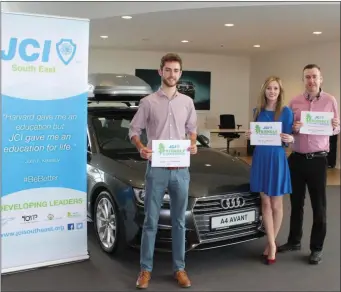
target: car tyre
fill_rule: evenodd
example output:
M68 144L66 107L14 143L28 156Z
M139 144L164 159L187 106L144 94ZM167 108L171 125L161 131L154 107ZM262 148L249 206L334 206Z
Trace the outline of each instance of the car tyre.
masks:
M100 193L97 198L94 205L94 225L96 236L101 247L106 253L113 254L119 250L121 250L125 248L123 232L123 228L117 206L114 201L110 193L105 190Z

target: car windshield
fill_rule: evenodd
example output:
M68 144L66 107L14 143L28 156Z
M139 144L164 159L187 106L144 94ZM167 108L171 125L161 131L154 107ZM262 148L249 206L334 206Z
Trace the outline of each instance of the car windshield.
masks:
M109 115L97 116L92 119L94 130L100 147L102 151L129 152L133 152L137 151L135 145L130 141L129 136L129 126L134 114L132 113L117 113L119 114ZM144 129L140 137L141 141L146 146L148 141L147 138L146 132ZM199 148L202 144L198 141L197 144Z

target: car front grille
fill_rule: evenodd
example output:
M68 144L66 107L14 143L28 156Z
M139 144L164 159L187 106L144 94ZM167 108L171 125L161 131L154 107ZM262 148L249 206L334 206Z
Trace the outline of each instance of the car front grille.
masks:
M193 207L193 213L196 226L199 235L200 241L206 242L207 241L214 241L225 240L230 238L249 235L253 233L258 233L257 228L259 224L259 220L260 196L248 193L242 194L231 194L202 198L198 198ZM251 210L255 210L255 222L218 229L211 229L211 221L213 217L234 214L241 212L253 211ZM226 199L235 198L239 197L243 198L245 203L243 207L233 207L226 209L222 208L221 199Z

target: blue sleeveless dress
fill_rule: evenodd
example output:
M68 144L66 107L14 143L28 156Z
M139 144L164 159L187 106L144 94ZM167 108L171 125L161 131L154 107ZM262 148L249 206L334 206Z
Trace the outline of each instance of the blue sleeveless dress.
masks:
M251 168L251 173L250 186L251 192L262 192L269 196L280 196L292 193L292 189L289 166L284 146L259 146L257 145L254 150ZM278 121L282 122L282 133L291 134L294 118L292 110L288 107L284 107ZM274 122L274 111L262 110L257 118L257 122Z

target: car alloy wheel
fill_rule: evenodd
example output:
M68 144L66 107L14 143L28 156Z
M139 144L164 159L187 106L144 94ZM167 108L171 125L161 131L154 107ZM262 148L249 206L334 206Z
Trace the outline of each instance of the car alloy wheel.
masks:
M104 250L108 252L112 252L116 246L117 236L117 219L116 210L113 203L109 193L103 191L97 199L95 207L95 221L97 234L101 244Z

